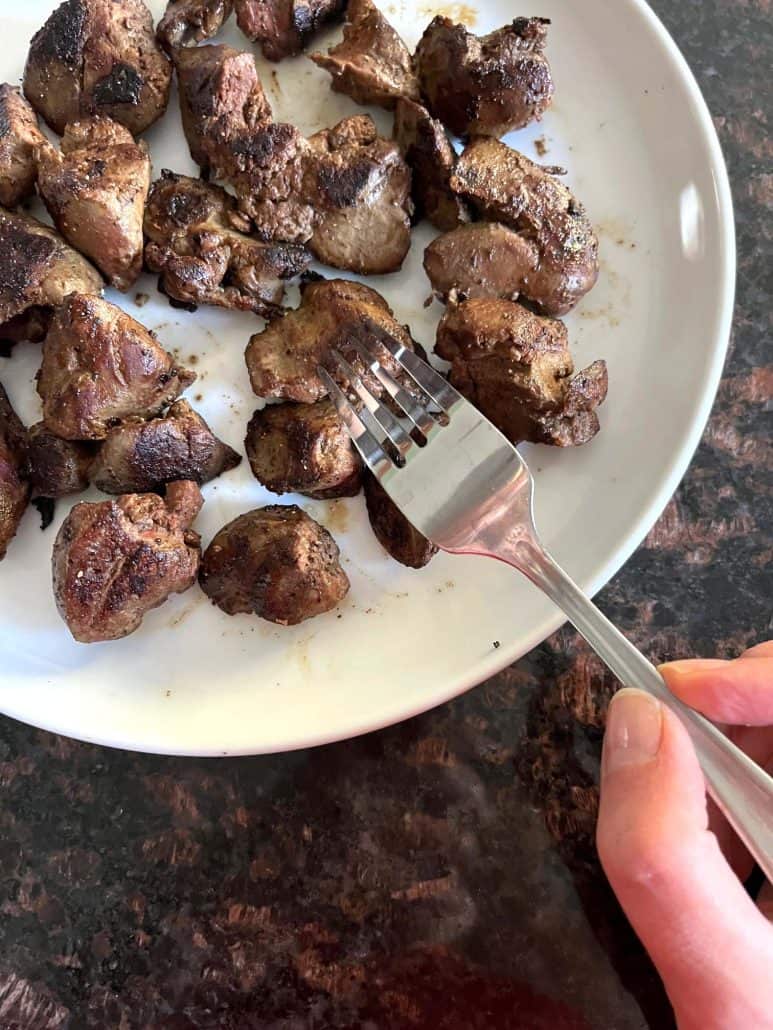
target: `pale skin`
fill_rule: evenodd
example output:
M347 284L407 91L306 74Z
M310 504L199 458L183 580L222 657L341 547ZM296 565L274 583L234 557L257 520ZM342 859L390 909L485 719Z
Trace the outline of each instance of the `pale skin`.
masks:
M609 710L602 762L601 795L597 842L602 865L631 923L657 966L675 1011L680 1030L773 1030L773 886L765 884L755 904L741 883L752 869L753 861L720 815L706 800L703 777L688 736L677 717L647 695L637 690L622 690L614 697ZM751 648L735 661L683 661L660 667L669 687L679 698L719 724L756 761L773 772L773 641Z

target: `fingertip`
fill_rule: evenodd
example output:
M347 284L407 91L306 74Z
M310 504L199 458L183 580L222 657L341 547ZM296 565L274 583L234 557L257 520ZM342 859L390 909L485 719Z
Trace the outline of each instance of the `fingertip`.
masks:
M764 652L754 656L748 655L732 661L710 660L691 660L666 663L658 668L670 690L683 702L716 721L733 724L767 725L773 722L773 658Z
M706 699L712 689L711 685L725 672L730 662L715 660L690 659L666 663L658 667L658 671L673 694L687 705L705 712Z
M773 658L773 641L766 641L758 644L746 650L740 657L741 660L761 658Z
M618 769L631 765L640 765L650 761L655 757L659 749L662 729L662 707L655 698L643 691L632 688L622 688L613 697L608 708L602 758L602 778L614 774Z
M727 667L731 661L719 659L685 659L664 663L657 667L662 676L674 679L683 678L689 678L699 675L705 675L715 670Z
M603 753L599 819L597 825L597 848L607 875L619 891L625 882L655 880L678 864L676 853L681 852L691 833L705 830L707 819L703 776L685 729L675 715L650 696L638 691L626 691L617 694L610 707Z

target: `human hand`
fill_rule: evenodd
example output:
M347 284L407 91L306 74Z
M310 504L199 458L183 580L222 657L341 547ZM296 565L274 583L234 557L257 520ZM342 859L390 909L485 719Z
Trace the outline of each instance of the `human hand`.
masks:
M750 857L713 805L707 806L703 776L687 732L674 714L641 690L621 690L610 704L602 759L601 794L597 843L602 865L631 924L649 952L663 980L681 1030L769 1030L773 1024L773 889L766 883L755 906L739 881L753 868ZM735 661L690 661L670 663L660 669L673 694L717 723L730 724L729 736L756 761L770 769L773 764L773 641L752 648Z

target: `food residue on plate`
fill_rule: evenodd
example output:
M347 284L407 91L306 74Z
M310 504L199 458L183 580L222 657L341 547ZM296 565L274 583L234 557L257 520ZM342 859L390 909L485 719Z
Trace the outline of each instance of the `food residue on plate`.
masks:
M443 16L449 18L452 22L465 24L469 27L473 27L477 24L478 14L475 8L468 4L462 3L428 3L419 7L419 13L422 17L433 18L437 16Z
M323 520L326 527L332 533L344 533L347 531L349 519L349 512L347 506L342 501L335 501L329 506L327 517Z

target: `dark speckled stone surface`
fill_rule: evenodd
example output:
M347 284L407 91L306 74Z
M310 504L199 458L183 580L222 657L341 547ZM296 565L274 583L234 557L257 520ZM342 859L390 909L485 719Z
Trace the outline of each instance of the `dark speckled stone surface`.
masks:
M598 760L604 711L613 683L595 658L567 628L508 671L452 704L377 735L310 752L247 760L173 760L124 754L66 741L7 721L0 722L0 1022L1 1030L67 1028L176 1028L180 1030L373 1028L665 1028L672 1022L662 990L602 879L593 848ZM771 223L764 210L773 198L773 169L764 98L770 82L770 0L657 0L655 6L687 55L711 106L730 167L737 209L740 260L738 302L731 355L710 426L686 480L644 546L600 597L601 605L635 641L661 657L728 654L771 636L771 440Z

